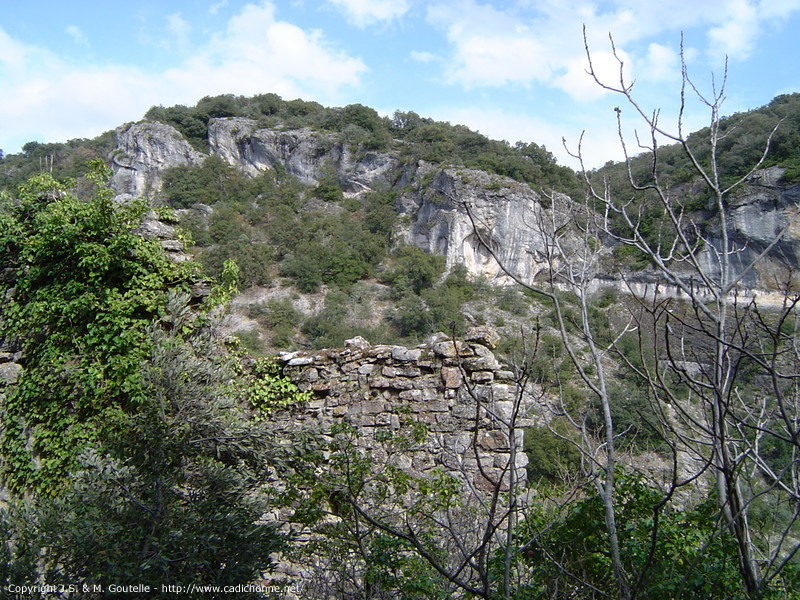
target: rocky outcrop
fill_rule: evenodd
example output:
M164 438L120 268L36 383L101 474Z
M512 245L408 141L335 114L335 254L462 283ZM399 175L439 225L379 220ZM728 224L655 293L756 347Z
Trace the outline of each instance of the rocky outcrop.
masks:
M800 267L800 185L784 186L779 183L784 171L777 166L757 172L745 183L737 194L728 200L729 212L729 224L728 231L732 253L729 259L734 272L742 276L740 285L750 290L767 290L800 289L800 281L795 273ZM704 271L718 280L720 276L720 263L714 249L723 247L718 228L711 228L708 237L710 244L706 246L702 254ZM753 269L748 268L756 259L760 259ZM760 256L768 249L766 257Z
M339 134L316 132L306 128L290 130L258 129L256 121L244 118L229 118L213 120L209 126L209 146L212 153L251 176L279 166L307 185L316 185L325 174L336 174L344 191L353 193L388 188L392 183L400 160L392 153L353 153Z
M395 238L446 258L447 269L463 264L472 275L484 277L497 284L510 281L491 253L512 273L529 284L546 268L547 226L553 227L552 211L543 207L542 197L529 186L506 178L467 168L444 168L420 161L406 164L396 152L366 152L350 147L342 134L301 129L287 130L258 128L258 122L248 118L220 118L209 122L209 152L251 176L279 167L311 187L325 177L335 177L344 191L350 194L392 189L398 192L396 207L403 217ZM730 256L733 269L742 275L741 286L753 290L773 291L800 288L792 273L800 266L800 219L797 215L800 186L780 186L781 169L773 168L758 172L729 203L729 236L736 251ZM207 156L193 149L174 128L160 123L144 122L117 129L117 146L111 156L114 173L113 184L118 194L153 197L160 191L162 173L171 166L199 164ZM711 225L706 234L708 240L701 258L705 272L718 277L720 266L714 248L720 248L719 235ZM628 274L626 282L651 288L658 282L646 272ZM778 236L782 236L756 268L747 268ZM567 197L547 198L548 207L554 200L569 203ZM618 272L606 276L616 279L621 286Z
M381 431L398 430L406 420L424 424L429 433L424 445L405 454L403 467L412 475L422 475L437 467L469 477L470 483L480 489L490 489L497 483L507 487L512 461L517 482L525 482L527 458L522 450L522 428L531 424L528 413L534 408L531 396L524 395L516 430L509 436L508 421L516 406L517 389L513 373L498 362L492 351L499 338L491 328L473 328L462 340L455 341L440 333L427 344L414 348L386 345L371 345L361 337L347 340L345 348L312 352L299 351L280 355L285 371L303 390L313 391L313 399L307 404L275 416L279 428L310 424L327 434L334 423L344 421L357 427L360 433L359 443L379 460Z
M398 193L397 209L405 218L397 239L446 257L447 269L464 264L470 273L502 284L507 279L475 234L472 219L478 224L480 233L491 245L508 269L531 281L542 267L543 237L530 225L540 220L542 210L539 195L524 184L476 170L440 168L422 161L405 165L396 153L354 152L339 134L318 132L306 128L293 130L259 129L255 120L244 118L213 119L209 125L209 152L251 176L279 166L308 185L316 185L322 177L334 175L346 193L357 194L375 190L397 189ZM172 127L158 123L145 122L118 129L118 148L113 152L114 186L118 194L154 196L160 189L162 173L169 167L187 164L199 164L205 157L190 147Z
M414 170L405 173L398 204L399 213L406 216L408 224L402 232L406 242L432 253L445 256L448 270L457 265L464 265L470 274L483 277L494 283L508 283L508 278L499 266L498 260L511 272L530 283L545 266L544 255L546 249L544 229L545 213L540 196L527 185L510 179L476 170L451 168L440 169L420 161Z
M112 186L119 195L153 198L160 190L163 172L170 167L200 164L205 156L193 148L176 129L163 123L146 121L121 127L116 130L116 146L110 156L113 171Z

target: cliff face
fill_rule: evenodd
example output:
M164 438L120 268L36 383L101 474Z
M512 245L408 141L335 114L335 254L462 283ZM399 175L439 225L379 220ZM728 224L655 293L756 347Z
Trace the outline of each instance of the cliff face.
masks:
M366 153L357 157L336 134L318 133L306 128L286 131L256 128L256 121L244 118L215 119L209 126L209 142L210 152L222 158L231 165L252 176L278 165L307 185L315 185L325 172L335 172L346 192L354 193L390 187L400 162L397 156L390 153Z
M742 277L741 284L746 288L763 290L800 289L800 281L795 273L800 265L800 215L797 210L800 205L800 185L780 186L781 168L774 167L760 172L743 186L737 194L729 200L729 237L731 246L735 250L731 256L731 264L734 271ZM720 277L720 263L713 248L722 248L721 226L709 231L709 244L703 251L703 270L715 277ZM767 250L767 256L757 262L753 268L747 268Z
M113 170L112 187L121 195L141 196L152 198L160 191L162 174L169 168L189 164L198 166L206 156L193 148L176 129L168 125L156 122L142 122L121 127L116 130L116 146L110 156Z
M335 134L320 133L307 129L284 131L257 128L255 121L243 117L213 120L209 126L209 151L250 176L280 166L307 185L314 185L326 174L334 173L345 193L358 194L376 190L397 189L397 209L404 218L397 237L429 252L446 256L447 269L463 264L471 274L487 277L490 281L503 282L506 278L479 240L473 228L473 221L478 224L481 235L510 269L526 280L532 280L542 267L540 258L544 248L544 239L530 224L542 220L541 197L527 185L477 170L442 168L420 161L411 164L405 163L395 153L355 152ZM206 157L192 148L173 127L157 123L140 123L117 130L117 148L113 154L114 186L118 194L143 195L153 199L160 190L162 173L169 167L199 163Z
M347 195L390 189L397 190L397 209L403 218L396 235L399 239L446 258L447 269L463 264L471 274L485 277L490 281L503 284L509 280L480 240L485 241L507 269L524 281L531 282L545 267L547 230L555 225L551 210L545 208L541 196L528 185L477 170L436 166L423 161L409 162L396 153L355 151L339 134L317 132L306 128L292 130L258 129L256 121L244 118L213 119L209 126L209 152L251 176L279 166L307 185L315 185L324 177L334 175ZM800 288L792 273L800 264L800 219L796 216L800 198L800 185L780 186L780 169L763 170L730 199L728 235L735 250L730 261L747 289L768 291ZM116 149L112 152L113 185L118 193L153 198L158 195L164 170L178 165L198 165L207 157L190 146L177 130L163 123L145 122L118 128ZM719 276L720 266L715 249L721 247L720 226L712 223L704 234L708 241L703 250L701 262L706 273ZM627 274L628 283L653 286L654 279L645 272ZM754 268L747 267L769 247L768 255ZM568 197L557 197L559 204L570 204ZM599 272L598 286L608 281Z
M403 173L409 182L401 190L398 207L409 223L402 233L406 241L431 253L445 256L448 270L456 265L464 265L472 275L482 276L495 283L507 282L507 278L492 255L496 256L507 269L525 281L531 281L544 267L545 237L542 231L545 213L540 196L528 186L507 178L467 169L439 169L421 162Z

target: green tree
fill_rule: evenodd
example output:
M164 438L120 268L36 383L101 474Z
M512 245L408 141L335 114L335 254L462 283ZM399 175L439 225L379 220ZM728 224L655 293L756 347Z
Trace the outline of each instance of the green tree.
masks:
M206 584L235 585L254 581L272 566L271 555L286 545L275 524L260 522L270 505L268 469L276 453L267 425L248 419L236 402L250 390L231 387L239 369L235 360L223 352L188 302L188 294L171 293L162 320L147 327L148 351L141 370L143 398L136 410L122 415L115 439L80 452L69 485L55 498L40 498L35 507L8 520L10 539L35 550L38 576L45 581L63 580L79 584L146 584L152 586L154 597L167 598L175 595L161 588L162 584ZM294 390L272 386L268 401L283 403ZM16 573L26 566L26 556L18 552L11 565ZM257 598L256 593L241 593L232 597ZM114 597L137 598L141 593L125 593ZM103 596L96 594L82 594L83 599Z
M19 201L3 208L2 264L14 274L4 285L9 301L1 309L7 335L18 340L25 352L25 370L18 384L9 391L2 407L3 432L0 441L3 474L8 485L17 490L31 487L53 494L65 484L67 474L75 468L80 450L114 438L124 414L137 409L146 398L139 368L148 351L146 327L161 311L168 286L188 285L194 273L193 266L172 263L155 240L146 240L136 233L146 206L138 202L117 206L105 184L106 172L100 163L89 176L96 187L91 199L79 200L47 173L35 177L20 189Z

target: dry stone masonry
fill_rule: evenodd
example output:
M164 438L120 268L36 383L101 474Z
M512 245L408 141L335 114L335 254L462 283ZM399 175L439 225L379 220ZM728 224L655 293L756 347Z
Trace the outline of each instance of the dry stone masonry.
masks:
M507 487L513 460L516 481L524 482L527 459L522 450L522 429L515 429L509 437L509 422L516 409L523 417L530 408L530 398L524 394L519 398L515 375L498 362L492 351L499 339L497 333L487 327L475 327L461 340L454 340L443 334L437 334L428 343L415 348L387 345L371 345L361 337L346 341L344 349L294 352L279 355L285 371L301 389L313 391L313 399L305 406L279 418L298 424L314 424L326 431L335 423L342 420L358 428L361 435L360 442L367 451L374 451L379 461L381 429L400 429L402 421L412 420L425 425L429 433L425 447L405 457L404 467L416 476L438 467L467 477L479 489L488 489L497 483ZM517 427L529 425L528 419L519 418ZM485 476L477 469L480 461Z

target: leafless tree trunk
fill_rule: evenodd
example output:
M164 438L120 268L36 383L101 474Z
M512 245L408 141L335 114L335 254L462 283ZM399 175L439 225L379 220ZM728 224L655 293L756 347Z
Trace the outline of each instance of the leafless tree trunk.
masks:
M743 586L750 597L759 597L770 581L799 549L789 532L796 521L797 510L766 554L755 539L759 534L750 523L751 510L754 500L779 492L797 503L796 460L789 461L780 476L770 472L757 443L767 437L783 440L796 452L798 437L797 397L794 382L799 375L787 352L796 346L794 335L780 333L798 301L795 289L784 288L784 305L769 317L756 300L742 300L741 280L763 260L790 227L791 221L760 254L741 267L733 262L744 249L731 242L728 199L762 165L777 124L766 140L762 157L747 174L724 186L718 152L722 137L721 110L725 95L726 72L719 87L713 81L711 95L704 95L689 77L681 48L683 70L677 131L672 133L660 124L658 111L646 112L633 96L633 84L624 80L623 64L611 38L612 51L619 64L619 80L610 84L601 80L593 69L591 52L586 45L590 74L602 88L623 96L647 129L646 143L638 137L639 148L649 151L653 161L648 183L636 181L622 130L621 110L617 109L618 129L628 165L629 185L636 191L649 194L662 209L668 232L655 241L642 233L641 213L632 211L632 206L614 195L607 184L598 189L585 169L584 173L589 195L606 216L614 215L624 226L612 227L607 217L603 232L615 241L639 250L653 265L658 278L683 293L687 302L665 305L660 318L667 356L664 374L644 374L655 394L681 412L684 428L671 428L677 444L707 458L714 477L721 516L736 541ZM693 169L711 195L718 221L717 238L711 239L689 216L660 176L659 139L679 144ZM701 160L683 130L683 117L690 95L710 112L707 160ZM773 397L759 402L742 396L743 368L750 361L761 376L772 382ZM678 397L664 378L674 375L691 394L691 403ZM692 403L702 408L702 417L690 413ZM711 257L711 269L702 259L702 252ZM701 365L698 370L687 370L688 363ZM780 420L769 415L777 410Z
M728 184L720 168L719 143L725 135L720 124L726 77L705 97L689 77L684 60L677 131L672 133L660 124L660 111L646 112L633 96L633 85L624 79L622 62L611 38L611 49L619 64L619 81L609 84L597 77L587 42L588 71L602 88L621 95L646 127L646 138L637 137L638 148L650 152L651 168L646 183L637 182L623 132L620 108L616 109L620 140L625 151L630 190L648 197L662 212L663 231L655 239L645 234L641 208L628 194L617 196L608 181L599 182L587 169L582 170L587 192L585 206L548 193L552 208L531 225L546 243L547 279L525 282L498 259L487 233L492 228L466 206L476 237L508 277L545 300L555 311L558 332L583 384L600 402L603 424L599 439L588 434L580 415L561 409L583 436L582 450L589 475L596 483L605 510L608 550L620 598L636 598L647 573L626 573L620 554L614 469L620 459L615 445L619 435L612 416L613 399L609 397L607 367L611 353L647 385L674 465L655 516L680 488L702 480L707 474L713 478L721 521L735 542L742 585L749 597L758 598L800 550L797 531L800 502L798 447L800 436L798 348L794 312L800 298L787 277L783 306L773 311L744 296L741 283L777 246L793 219L748 264L738 260L744 249L732 242L728 200L762 165L777 127L766 138L762 156L747 174ZM650 288L608 345L598 344L601 337L591 322L589 311L601 240L634 248L652 264ZM707 236L661 176L659 142L677 143L713 200L718 237ZM701 160L683 130L683 115L691 96L710 112L706 159ZM646 329L653 332L655 360L635 365L617 351L616 344L624 334ZM759 528L752 521L755 504L781 507L788 521ZM567 325L560 291L574 295L578 302L577 334ZM766 386L761 397L753 397L744 375L749 367ZM790 450L777 467L765 450L779 443ZM657 523L652 532L653 548L658 536ZM572 155L582 161L581 146ZM679 456L684 466L679 477Z

